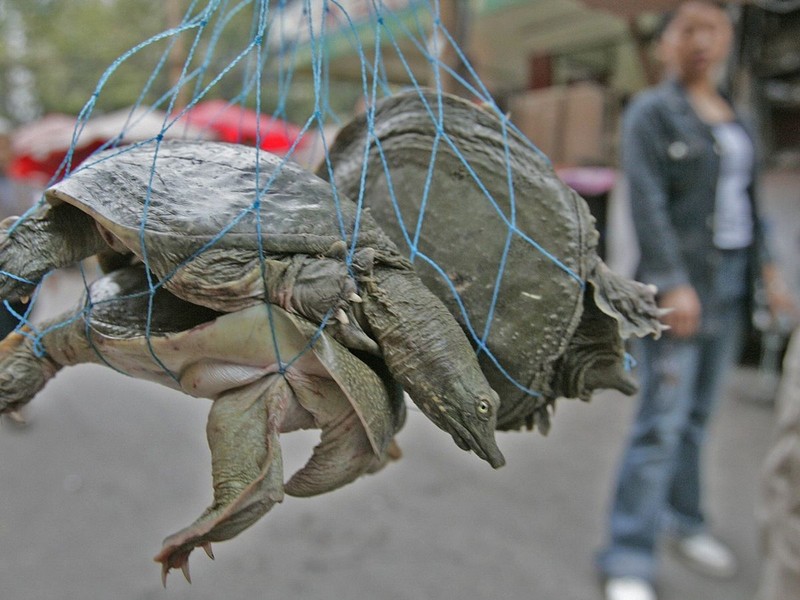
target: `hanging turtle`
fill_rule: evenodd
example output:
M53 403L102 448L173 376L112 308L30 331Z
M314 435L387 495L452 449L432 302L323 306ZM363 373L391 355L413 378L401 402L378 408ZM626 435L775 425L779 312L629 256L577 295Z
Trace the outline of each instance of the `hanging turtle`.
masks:
M332 193L331 185L276 156L240 145L174 141L106 151L46 192L47 201L24 219L7 221L0 237L0 298L27 295L46 272L98 253L106 257L102 263L117 270L99 286L120 286L121 279L112 276L135 256L148 267L136 279L146 298L154 288L175 297L179 305L138 305L131 321L132 304L121 302L117 310L92 311L85 318L103 339L85 341L82 311L78 324L62 329L52 324L45 335L19 334L0 348L0 413L12 413L28 402L61 365L95 360L111 363L134 376L154 378L199 396L260 398L261 424L273 432L290 425L270 421L276 408L271 403L289 393L270 373L281 368L265 348L271 344L282 347L281 335L291 336L290 351L296 351L300 333L308 343L313 337L301 318L323 329L352 353L387 371L434 423L451 434L460 448L473 451L496 468L505 462L494 438L498 400L485 379L465 335L439 300L423 285L408 262L368 215L360 213L352 201ZM360 393L349 388L367 376L359 365L349 381L343 372L359 362L341 357L327 361L313 345L318 364L308 372L334 381L320 391L340 398L331 402L358 413L364 423L378 417L361 414ZM167 546L158 559L167 567L182 566L192 547L228 534L204 528L213 510ZM276 341L264 326L265 302L279 307L288 332L278 331ZM213 444L229 469L246 468L227 439ZM324 439L314 465L338 473L340 457L328 456ZM212 417L223 424L242 415L212 408ZM306 401L294 385L299 404L313 414L328 409ZM218 359L202 360L193 349L208 345ZM371 448L380 455L388 430L385 426ZM190 305L202 318L179 326ZM389 414L385 398L368 410ZM163 334L152 328L151 319L171 327ZM252 366L250 356L265 354L267 363ZM267 494L276 497L277 481L271 474ZM254 338L245 324L251 321L262 329ZM347 472L362 472L365 463L358 460ZM225 533L248 526L245 522L226 526ZM218 313L209 334L205 321ZM180 330L183 342L169 345ZM164 365L163 377L151 361ZM273 439L266 452L276 452Z
M349 199L333 195L330 185L307 171L276 156L241 145L205 142L164 141L100 153L85 166L46 191L47 202L24 220L6 222L7 233L0 241L0 298L28 294L45 273L92 255L111 251L140 258L157 279L155 283L187 301L222 312L233 312L268 300L315 323L327 325L332 335L350 349L378 354L398 381L435 425L450 433L461 448L470 449L497 468L504 462L493 435L498 400L480 370L468 341L444 306L419 280L410 264L367 214L362 214Z
M171 568L181 568L189 580L188 556L195 547L203 547L212 558L210 543L229 539L254 523L285 495L308 496L329 492L383 466L390 457L400 457L392 438L403 424L405 404L388 377L383 378L317 326L275 305L259 304L225 314L182 300L160 287L151 297L146 271L139 265L117 270L90 285L86 301L74 311L42 325L38 337L27 326L0 342L0 389L3 393L1 405L7 408L26 402L63 366L85 363L106 364L132 376L154 381L195 396L213 399L207 426L214 488L214 502L193 524L168 537L156 558L162 565L163 581ZM321 429L321 438L308 463L284 483L279 434L309 427ZM46 353L36 352L35 343L43 343Z
M412 261L424 283L439 297L467 331L478 352L481 367L502 400L497 425L500 430L537 425L546 432L554 400L560 396L587 399L596 388L615 388L630 395L637 387L626 368L623 338L661 333L653 288L624 278L610 271L597 254L598 235L586 202L557 177L547 159L496 112L450 95L414 90L380 100L372 113L359 115L339 132L326 160L318 167L318 176L333 180L339 193L361 202L384 230Z

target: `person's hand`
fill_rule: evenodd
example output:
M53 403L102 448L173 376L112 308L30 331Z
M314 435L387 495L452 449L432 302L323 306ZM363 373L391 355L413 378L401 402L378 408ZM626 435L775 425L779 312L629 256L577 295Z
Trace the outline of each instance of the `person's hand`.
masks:
M701 312L701 303L693 287L687 284L672 288L661 296L658 307L665 310L665 314L661 318L661 322L670 327L669 334L678 337L689 337L696 333L700 324Z

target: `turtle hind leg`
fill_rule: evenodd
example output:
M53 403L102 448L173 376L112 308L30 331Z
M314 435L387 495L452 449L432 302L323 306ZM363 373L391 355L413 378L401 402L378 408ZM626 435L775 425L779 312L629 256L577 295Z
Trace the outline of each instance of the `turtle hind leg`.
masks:
M307 464L295 473L286 484L285 491L289 496L306 497L331 491L350 483L363 474L378 470L388 459L382 448L380 456L373 447L365 429L345 392L336 381L330 379L315 378L293 385L299 402L314 418L315 427L321 430L320 440Z
M62 203L54 206L44 204L25 218L11 217L0 223L0 298L14 299L30 295L45 274L55 269L71 265L108 247L91 217L69 204Z
M62 367L86 363L100 363L100 356L86 337L85 322L80 316L80 307L74 311L68 311L57 317L37 325L37 331L33 331L27 324L0 340L0 414L12 414L30 401Z
M34 342L27 326L20 330L13 332L0 342L0 414L9 414L13 419L17 412L34 397L55 374L61 366L45 355L40 357L34 350Z
M180 568L189 580L188 559L194 547L203 547L210 556L210 543L233 537L251 525L283 499L283 468L279 437L280 425L287 407L292 400L291 391L283 376L277 374L225 393L215 400L210 411L207 427L208 442L211 450L214 491L214 501L195 522L165 539L161 550L153 560L162 564L162 581L166 584L167 573L173 568Z

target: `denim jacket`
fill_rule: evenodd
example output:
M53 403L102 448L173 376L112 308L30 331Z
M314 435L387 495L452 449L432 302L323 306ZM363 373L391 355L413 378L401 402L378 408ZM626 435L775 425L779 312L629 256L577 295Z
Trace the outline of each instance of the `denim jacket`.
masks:
M640 247L640 260L636 277L641 281L655 284L661 293L683 284L692 284L702 303L712 294L716 271L723 253L713 245L713 222L720 157L710 126L699 118L691 106L684 88L674 79L640 93L627 108L623 124L622 151L623 168L629 183L632 215ZM754 220L754 241L750 249L750 275L757 275L761 268L754 268L768 260L762 225L756 207L757 168L754 164L749 192ZM752 134L737 115L737 120L753 139Z

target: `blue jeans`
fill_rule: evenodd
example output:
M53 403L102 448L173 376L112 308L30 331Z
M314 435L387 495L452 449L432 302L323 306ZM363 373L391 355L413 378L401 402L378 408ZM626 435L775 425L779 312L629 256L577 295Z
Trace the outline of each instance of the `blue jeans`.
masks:
M622 461L610 515L610 542L598 556L597 565L602 574L609 577L636 576L651 581L655 578L656 564L655 549L659 533L667 526L677 535L686 535L703 530L705 524L701 495L701 453L708 421L724 381L724 377L738 356L746 322L744 297L745 265L723 265L714 299L703 303L704 323L700 333L692 338L680 339L667 335L658 340L649 339L639 340L638 353L640 387L639 407Z

